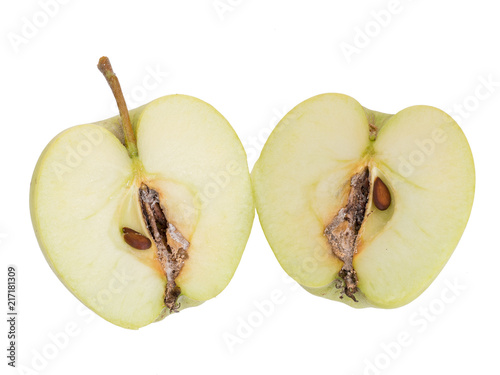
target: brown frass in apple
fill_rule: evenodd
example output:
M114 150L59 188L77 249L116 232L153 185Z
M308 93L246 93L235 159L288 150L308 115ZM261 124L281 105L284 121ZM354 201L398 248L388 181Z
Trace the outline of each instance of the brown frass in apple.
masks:
M158 193L143 183L139 191L139 198L145 222L150 233L156 245L157 251L157 257L167 278L167 282L164 300L166 306L172 312L178 311L177 299L181 293L180 288L176 285L175 280L179 274L188 256L187 251L189 243L175 227L169 223L161 206Z
M330 224L326 228L324 232L331 246L334 255L344 263L339 273L342 283L339 287L343 289L341 293L346 295L357 302L354 295L358 290L357 286L358 282L357 276L352 264L353 258L357 248L358 234L364 220L370 192L370 174L367 167L364 170L354 175L351 179L349 196L345 207L341 208Z

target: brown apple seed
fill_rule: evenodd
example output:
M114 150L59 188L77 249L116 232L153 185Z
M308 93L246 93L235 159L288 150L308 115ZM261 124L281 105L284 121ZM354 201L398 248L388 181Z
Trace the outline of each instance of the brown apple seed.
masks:
M390 206L391 202L391 195L389 190L382 180L378 177L375 178L373 189L373 200L375 205L379 210L384 211Z
M152 244L150 239L138 232L132 229L127 227L123 227L124 239L126 243L135 249L140 250L146 250L150 248Z

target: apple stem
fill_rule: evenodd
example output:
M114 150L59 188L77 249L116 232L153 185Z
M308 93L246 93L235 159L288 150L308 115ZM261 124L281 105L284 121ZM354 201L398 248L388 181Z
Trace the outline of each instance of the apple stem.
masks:
M119 81L113 70L108 57L104 56L99 59L97 67L106 79L111 89L117 103L122 123L125 139L125 145L131 158L138 156L138 151L136 139L132 126L128 110Z

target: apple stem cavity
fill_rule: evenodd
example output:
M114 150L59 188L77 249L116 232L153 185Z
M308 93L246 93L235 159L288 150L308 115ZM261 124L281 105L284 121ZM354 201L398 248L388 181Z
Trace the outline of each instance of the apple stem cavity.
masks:
M110 87L117 103L122 123L125 139L125 145L131 158L136 158L138 155L137 141L131 123L129 114L122 90L118 79L112 68L109 58L104 56L99 59L97 67L104 76Z

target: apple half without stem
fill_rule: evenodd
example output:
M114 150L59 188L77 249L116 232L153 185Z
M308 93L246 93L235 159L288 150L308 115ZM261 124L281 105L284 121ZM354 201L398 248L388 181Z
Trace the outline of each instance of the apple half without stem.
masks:
M307 290L314 294L346 303L354 307L394 308L407 304L421 294L437 276L455 249L466 226L472 206L475 186L474 163L468 143L460 128L452 118L440 110L427 106L413 106L393 115L368 110L350 97L339 94L323 94L304 101L289 112L272 132L252 172L255 199L260 222L269 243L283 269Z
M40 246L50 266L67 288L89 308L105 319L119 326L136 329L163 318L172 312L199 304L218 295L230 281L239 263L253 223L254 211L250 178L244 149L235 132L225 118L210 105L191 96L172 95L160 98L128 113L117 98L122 116L91 124L76 126L62 132L49 143L38 160L31 183L30 204L33 225ZM120 89L116 78L112 92Z

